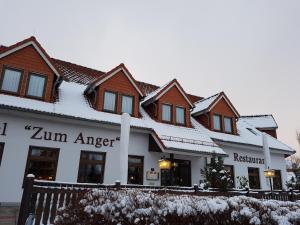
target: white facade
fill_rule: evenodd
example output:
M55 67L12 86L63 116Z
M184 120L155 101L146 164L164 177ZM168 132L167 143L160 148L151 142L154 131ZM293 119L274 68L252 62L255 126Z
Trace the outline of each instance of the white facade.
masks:
M56 181L67 182L77 182L78 170L81 150L100 152L106 152L106 158L104 176L104 184L113 184L116 180L120 180L120 164L118 160L120 151L120 127L109 126L98 123L86 122L34 114L30 114L25 112L3 111L0 115L0 142L5 143L0 172L0 202L20 202L22 194L22 186L29 148L29 146L35 146L55 148L59 148L59 156L56 175ZM147 180L146 176L146 172L152 169L159 172L158 160L164 156L169 157L168 153L153 152L149 151L149 134L140 130L131 129L129 144L129 155L144 156L144 166L143 185L160 185L160 181ZM241 146L218 143L228 155L224 160L225 164L234 166L234 172L235 176L248 176L247 167L258 167L260 170L260 180L262 189L269 189L268 182L263 176L264 164L259 164L243 162L238 162L234 160L234 153L241 155L247 155L252 157L263 158L263 151L259 148L247 147L241 148ZM206 161L205 156L193 155L187 155L183 152L182 154L175 154L173 158L188 160L191 162L191 184L199 184L203 179L200 171L204 168ZM284 154L272 153L271 159L275 169L281 170L282 182L285 183L286 177ZM95 146L95 144L83 144L81 139L74 143L81 133L85 141L87 137L102 138L101 140L107 139L108 146ZM45 140L43 136L45 132L51 132L52 136L52 140ZM62 135L67 135L61 139L63 142L55 140L55 133ZM237 187L237 180L235 180Z

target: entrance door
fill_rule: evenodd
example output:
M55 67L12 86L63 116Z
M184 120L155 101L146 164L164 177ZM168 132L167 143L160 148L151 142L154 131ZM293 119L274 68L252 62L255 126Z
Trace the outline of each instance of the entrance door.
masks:
M185 160L173 159L173 165L171 169L169 170L161 170L161 185L164 186L170 186L172 185L172 181L171 180L173 176L173 185L176 186L191 186L191 162L187 160Z

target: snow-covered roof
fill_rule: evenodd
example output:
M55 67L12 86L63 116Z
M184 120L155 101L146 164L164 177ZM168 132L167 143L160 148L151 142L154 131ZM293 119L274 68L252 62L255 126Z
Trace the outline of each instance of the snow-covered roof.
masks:
M2 94L0 94L0 106L6 106L39 112L44 112L64 116L69 116L74 118L90 120L115 124L121 124L121 115L98 111L90 107L90 106L83 93L86 88L86 85L79 84L71 82L66 82L64 81L59 88L59 102L51 103L30 99L13 96ZM206 134L196 129L160 123L153 120L141 107L140 110L143 118L139 118L131 117L131 126L151 130L153 130L161 140L166 148L182 150L183 151L189 151L192 153L202 153L209 154L214 152L218 154L226 154L223 150L216 145Z
M176 79L174 79L172 80L161 87L155 90L147 95L142 102L142 105L147 105L148 102L150 102L154 101L158 99L171 89L172 87L176 87L188 103L191 107L194 107L194 105L189 98Z
M192 112L192 114L199 113L206 110L208 108L209 108L212 103L218 98L221 93L217 93L219 94L216 94L207 98L201 100L195 103L195 107Z
M240 119L242 121L244 121L251 124L252 125L257 128L278 128L278 126L273 116L271 115L255 115L251 116L241 116Z
M192 112L192 115L196 116L211 110L221 99L224 99L225 101L237 117L239 117L240 116L238 112L228 98L224 92L221 92L205 99L203 99L195 103L195 107Z
M154 121L141 106L140 108L141 118L132 117L131 122L131 126L148 130L155 133L166 148L166 150L171 149L176 149L177 151L206 154L210 154L214 152L220 154L227 154L213 141L216 140L241 144L245 144L258 146L262 146L262 133L251 124L243 120L237 121L238 135L234 135L210 131L200 124L193 117L191 120L193 127L191 128L161 123ZM0 108L10 107L8 108L27 110L40 113L40 112L52 114L56 116L66 116L74 118L89 120L119 125L121 122L121 115L98 111L92 108L89 104L84 95L84 90L86 89L86 85L70 82L63 81L59 89L59 102L51 103L25 98L3 94L0 94ZM271 148L292 152L295 151L272 136L268 136L269 144Z

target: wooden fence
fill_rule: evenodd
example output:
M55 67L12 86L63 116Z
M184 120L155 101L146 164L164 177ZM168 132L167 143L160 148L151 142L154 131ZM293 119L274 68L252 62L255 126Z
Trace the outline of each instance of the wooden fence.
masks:
M159 194L175 194L179 195L184 194L202 196L225 196L230 197L243 195L260 199L272 199L284 201L291 201L300 200L300 193L292 190L288 191L275 191L272 193L269 191L255 191L243 190L245 191L230 190L225 192L221 192L218 190L211 189L208 191L201 190L198 186L190 187L161 187L134 185L121 185L117 182L113 185L89 184L50 182L35 180L34 177L27 177L25 180L23 194L21 202L18 225L25 225L29 218L35 217L34 225L38 225L43 224L43 225L54 224L54 220L58 209L68 205L73 202L76 202L80 196L88 190L94 188L108 190L114 190L139 189L143 191L148 191L150 190Z

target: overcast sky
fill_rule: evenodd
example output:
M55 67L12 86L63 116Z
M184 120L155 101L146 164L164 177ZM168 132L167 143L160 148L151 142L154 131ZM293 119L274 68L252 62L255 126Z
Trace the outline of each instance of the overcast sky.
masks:
M1 11L0 16L1 25L0 44L9 45L28 37L34 35L51 56L104 71L108 70L123 62L137 80L145 81L158 85L162 85L176 77L187 92L206 97L221 91L226 93L241 115L256 114L273 114L279 125L279 139L299 150L296 140L296 132L300 127L300 1L255 0L247 1L222 0L218 1L209 0L181 1L170 0L156 1L112 1L61 1L53 1L28 0L24 1L0 0Z

